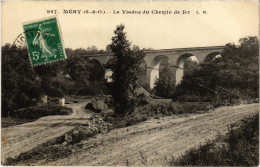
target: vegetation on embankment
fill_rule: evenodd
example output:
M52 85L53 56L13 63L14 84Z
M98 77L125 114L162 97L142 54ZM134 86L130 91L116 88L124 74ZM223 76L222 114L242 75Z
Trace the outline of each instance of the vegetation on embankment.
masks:
M95 47L86 49L77 49L73 50L68 48L66 50L67 59L65 60L50 63L43 66L32 67L29 60L27 48L20 48L12 47L9 43L1 47L2 51L1 59L2 63L2 101L1 116L4 117L10 116L14 110L34 106L39 102L40 102L43 95L47 95L51 97L62 97L66 95L85 95L96 96L100 94L107 93L106 83L104 77L104 70L100 63L90 60L86 55L99 53Z
M39 105L15 110L11 113L9 117L3 117L1 120L1 126L2 128L6 128L12 126L23 124L25 123L34 121L40 118L41 117L53 115L67 115L72 114L72 109L64 106L60 106L55 104L50 104L46 105L42 104L43 105Z
M183 71L184 75L181 83L175 86L172 82L176 82L174 77L171 73L170 63L161 70L160 77L157 81L154 90L155 95L166 98L170 98L176 101L191 101L195 102L204 101L210 102L211 101L217 101L213 97L217 98L215 93L221 91L220 87L232 92L234 94L230 94L232 99L236 99L241 98L246 100L259 98L259 41L257 37L249 36L250 37L241 38L238 42L238 44L231 43L227 44L222 52L217 56L215 55L206 57L204 61L199 64L194 65L195 62L185 60L184 68ZM194 68L189 70L193 66Z
M30 122L35 121L35 119L23 119L8 117L4 117L6 118L1 118L1 128L6 128L12 126L18 125Z
M37 119L44 116L55 115L68 115L72 113L72 109L67 107L63 106L49 104L47 105L42 105L25 108L16 110L12 113L12 117L14 118L25 119Z
M82 141L101 133L103 133L111 130L111 124L104 122L102 118L98 113L89 118L84 125L73 125L76 127L72 130L64 135L49 141L43 144L39 145L33 149L27 152L21 153L18 157L12 158L7 158L4 165L8 166L12 165L13 166L17 165L17 164L25 166L30 166L30 164L41 161L42 165L51 161L55 161L59 159L65 158L79 150L91 148L93 146L87 146L82 143Z
M164 102L156 104L150 104L152 103L142 106L138 107L132 112L127 114L123 117L113 117L113 115L104 115L104 120L108 122L112 123L115 128L119 128L133 125L140 122L145 121L150 118L158 118L164 116L170 116L176 114L180 114L178 115L185 114L195 114L204 113L211 109L212 109L212 105L209 104L211 103L199 102L194 102L174 103L176 102L168 103L162 103Z
M257 166L259 163L259 114L255 114L250 117L243 120L235 124L232 124L229 128L229 133L225 136L221 136L215 141L209 142L205 145L201 146L197 149L192 149L175 161L174 157L169 163L170 166L215 166Z

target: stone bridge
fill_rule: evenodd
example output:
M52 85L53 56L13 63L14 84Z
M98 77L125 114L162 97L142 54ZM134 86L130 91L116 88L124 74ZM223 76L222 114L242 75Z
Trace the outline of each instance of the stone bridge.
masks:
M175 84L179 84L182 79L184 68L185 60L190 59L198 64L203 62L205 61L209 61L216 57L216 56L220 55L224 48L224 46L210 46L208 47L203 47L181 48L173 49L151 50L144 50L145 55L144 60L146 75L146 80L148 84L149 84L151 89L154 87L155 80L160 77L159 76L159 68L162 61L167 61L171 68L171 71L174 76L175 80ZM90 59L98 61L102 66L110 61L113 61L113 54L97 54L95 55L87 56L91 58ZM112 72L107 69L106 72Z

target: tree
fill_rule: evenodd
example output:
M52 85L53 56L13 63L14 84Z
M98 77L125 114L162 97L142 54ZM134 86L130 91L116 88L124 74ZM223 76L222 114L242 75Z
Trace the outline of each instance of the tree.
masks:
M89 78L91 73L89 69L91 65L90 64L86 59L85 57L81 56L75 56L77 55L68 57L67 62L67 69L68 73L70 76L75 82L77 84L80 86L86 86L89 82Z
M36 102L32 99L39 100L40 96L41 96L40 83L37 79L33 68L30 63L27 50L26 48L19 49L15 47L11 48L9 44L2 47L2 116L6 116L14 110L19 108L28 107Z
M126 39L126 34L124 31L124 25L120 24L122 25L117 26L116 30L114 32L115 36L112 38L112 42L110 46L111 49L114 54L115 59L115 63L111 64L111 67L109 67L113 72L112 77L113 81L112 86L112 94L114 101L115 113L118 115L123 115L127 112L130 112L134 110L134 91L138 86L139 73L140 69L140 65L142 62L144 55L143 51L132 51L130 47L131 43Z
M135 51L139 51L140 50L139 46L135 45L133 45L132 50Z
M175 86L174 85L174 79L171 74L170 68L167 64L160 72L160 78L156 80L154 90L155 95L158 96L166 98L171 98L173 94Z
M106 48L105 52L107 53L111 53L112 52L111 49L110 45L107 45Z
M258 93L259 65L259 42L257 37L248 37L239 39L239 45L231 44L227 44L224 49L219 58L211 60L212 61L202 63L199 68L194 70L194 72L184 75L183 80L181 84L175 92L175 97L184 94L196 94L202 96L208 94L206 89L198 86L198 83L202 83L204 86L213 90L216 90L216 85L226 88L240 95L245 95L254 98L258 97Z
M96 46L94 45L90 46L87 48L88 53L92 54L97 53L98 53L98 50Z

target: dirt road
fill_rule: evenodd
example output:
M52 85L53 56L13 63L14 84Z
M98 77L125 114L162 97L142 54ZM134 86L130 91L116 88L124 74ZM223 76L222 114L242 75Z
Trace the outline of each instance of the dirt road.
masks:
M38 146L50 141L54 140L59 137L62 136L76 128L77 125L84 125L89 118L91 117L91 113L86 113L83 108L87 103L87 101L83 103L68 104L67 106L73 109L73 115L60 115L43 117L33 122L28 123L10 127L6 128L2 128L1 133L1 140L2 138L1 147L1 162L4 163L7 158L14 158L21 154L29 151Z
M170 117L166 117L159 119L152 119L136 125L125 128L115 129L108 133L99 135L83 142L82 148L75 151L75 153L68 157L54 162L50 162L44 165L53 166L53 165L66 166L74 166L78 165L83 166L98 166L102 165L109 166L113 166L117 165L124 166L126 165L135 166L143 165L148 166L152 166L165 165L165 158L168 158L172 156L176 157L193 147L195 147L205 143L207 139L211 140L216 138L217 134L223 134L227 132L227 126L232 123L236 122L249 115L258 112L258 104L252 104L248 105L242 105L230 107L221 107L205 114L191 115L187 117L180 118ZM44 164L32 164L35 165L42 165Z
M151 119L133 126L113 130L108 133L100 134L94 137L79 143L81 148L77 147L73 154L63 159L59 159L56 161L48 161L48 159L41 161L34 161L32 165L45 165L52 166L56 165L63 166L95 166L100 165L111 166L120 165L141 166L139 165L152 166L165 165L165 158L176 157L189 149L203 144L208 140L215 139L218 134L223 134L227 132L227 126L259 111L258 104L252 104L248 105L242 105L230 107L221 107L216 109L205 114L190 115L186 117L173 116L156 119ZM82 108L86 103L78 103L76 104L70 104L74 112L71 116L54 116L44 117L34 122L2 129L2 137L5 137L6 141L2 143L2 164L9 157L15 158L20 154L28 151L40 145L72 131L78 125L83 125L92 114L84 113Z

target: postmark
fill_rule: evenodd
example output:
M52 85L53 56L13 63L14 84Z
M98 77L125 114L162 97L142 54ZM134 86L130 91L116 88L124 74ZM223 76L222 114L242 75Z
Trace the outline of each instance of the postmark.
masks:
M52 17L52 18L45 19L33 22L28 23L23 25L24 32L25 36L25 42L27 46L31 63L33 66L47 63L59 60L66 59L66 55L64 49L63 43L62 42L62 38L58 22L56 17ZM20 40L24 40L21 36Z
M27 31L20 34L19 34L12 44L11 48L13 49L16 48L20 49L26 47L27 47L25 39L25 36L28 36L28 38L32 37L34 35L32 34L38 31L37 29L32 29L34 30Z

